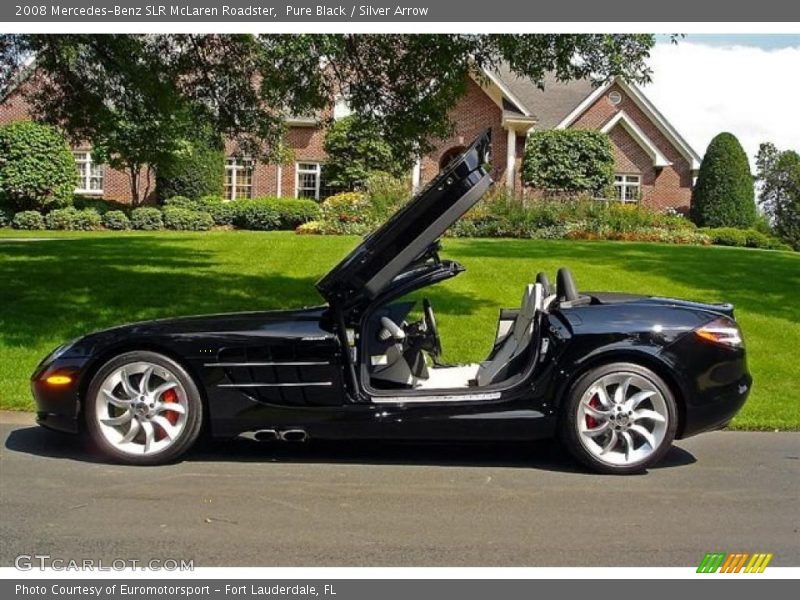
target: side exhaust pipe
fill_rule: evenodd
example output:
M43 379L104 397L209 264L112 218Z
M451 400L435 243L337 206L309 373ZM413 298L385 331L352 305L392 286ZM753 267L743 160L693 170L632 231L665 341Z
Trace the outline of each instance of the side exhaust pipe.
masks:
M279 441L280 437L277 431L273 429L264 429L262 430L250 431L240 434L239 437L242 438L260 442Z
M291 442L305 442L308 438L306 431L299 429L290 429L288 430L280 431L278 435L282 441Z

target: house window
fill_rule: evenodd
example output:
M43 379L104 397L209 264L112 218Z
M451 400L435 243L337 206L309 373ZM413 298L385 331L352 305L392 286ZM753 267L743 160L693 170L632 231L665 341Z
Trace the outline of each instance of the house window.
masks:
M75 193L102 195L103 193L105 165L99 163L94 160L90 151L74 151L73 154L79 178L79 182Z
M614 185L617 199L625 203L633 203L638 202L640 195L640 187L641 179L639 175L617 174L615 177Z
M225 185L225 198L228 200L234 200L244 198L250 198L252 194L253 182L253 163L252 159L237 157L229 157L226 162Z
M308 198L320 200L321 175L321 167L320 163L310 162L298 162L296 165L296 197L301 198Z

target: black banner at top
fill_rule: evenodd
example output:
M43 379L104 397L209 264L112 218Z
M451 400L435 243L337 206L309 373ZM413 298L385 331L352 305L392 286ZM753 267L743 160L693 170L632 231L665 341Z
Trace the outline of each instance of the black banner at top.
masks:
M270 0L195 0L191 1L125 0L13 0L0 4L0 21L12 23L33 22L241 22L371 22L375 23L454 22L763 22L800 22L800 3L786 0L761 0L757 3L740 0L671 0L667 2L644 2L640 0L573 0L569 2L554 2L547 0L461 0L457 1L419 0L340 2L296 0L290 2Z

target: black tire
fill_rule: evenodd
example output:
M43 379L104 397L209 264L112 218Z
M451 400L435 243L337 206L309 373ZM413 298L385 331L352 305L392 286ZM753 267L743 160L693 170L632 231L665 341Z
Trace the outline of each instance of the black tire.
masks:
M84 419L92 442L102 454L116 462L137 465L154 465L172 462L185 453L196 441L201 431L203 422L203 403L198 389L193 379L179 363L161 354L149 351L132 351L117 356L107 362L97 371L88 387L83 404ZM187 406L183 428L165 449L149 455L134 455L120 450L107 440L101 431L101 425L96 414L96 405L101 386L107 377L122 366L139 362L148 362L170 372L179 382L185 392Z
M662 378L649 369L633 363L620 362L607 364L591 369L576 380L569 390L560 409L558 433L560 441L577 461L597 473L622 475L640 473L658 462L669 450L674 439L678 424L678 413L675 398L669 387ZM648 380L663 398L667 414L663 438L650 455L643 459L623 465L611 464L600 459L587 449L581 440L578 423L579 405L583 396L594 383L607 375L632 374Z

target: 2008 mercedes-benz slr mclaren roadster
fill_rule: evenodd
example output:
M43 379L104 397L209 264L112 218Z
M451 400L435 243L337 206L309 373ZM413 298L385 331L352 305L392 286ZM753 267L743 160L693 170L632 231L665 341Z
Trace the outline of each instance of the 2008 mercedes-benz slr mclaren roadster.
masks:
M556 435L576 458L596 472L627 473L644 470L665 455L673 440L724 426L744 404L751 386L742 338L730 305L611 293L580 292L568 269L559 270L553 287L544 272L520 282L522 297L519 307L500 309L493 349L480 364L446 365L440 362L441 345L432 305L423 299L419 320L410 319L416 305L404 296L457 275L465 269L460 264L440 257L439 237L485 193L492 182L485 168L491 140L487 131L381 227L367 237L315 286L328 304L308 309L189 317L138 323L94 333L60 347L43 360L31 378L41 426L71 432L85 430L104 453L115 460L137 464L156 464L176 459L193 444L204 426L215 437L245 436L260 440L301 441L307 439L528 440Z

